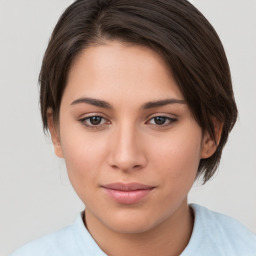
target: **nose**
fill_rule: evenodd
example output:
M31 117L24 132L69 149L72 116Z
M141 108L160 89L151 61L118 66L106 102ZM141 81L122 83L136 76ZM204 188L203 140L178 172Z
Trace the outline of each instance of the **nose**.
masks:
M147 162L145 151L143 150L144 146L139 131L136 130L136 127L125 125L121 126L123 127L117 127L113 133L111 137L111 145L109 153L109 163L112 168L121 170L127 172L131 171L136 169L137 170L141 169L146 166Z

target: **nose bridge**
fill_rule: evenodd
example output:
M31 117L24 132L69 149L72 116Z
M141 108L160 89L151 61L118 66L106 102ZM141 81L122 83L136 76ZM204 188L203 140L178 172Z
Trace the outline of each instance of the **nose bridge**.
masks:
M112 135L112 148L110 156L110 163L112 167L117 168L124 171L141 168L146 164L145 152L143 152L143 148L139 141L140 141L140 133L136 125L126 122L121 123L123 124L118 125Z

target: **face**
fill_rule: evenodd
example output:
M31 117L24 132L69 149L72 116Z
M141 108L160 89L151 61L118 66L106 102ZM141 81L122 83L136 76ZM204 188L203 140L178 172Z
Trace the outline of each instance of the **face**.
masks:
M202 135L201 129L194 119L165 61L154 51L146 47L124 44L117 42L109 42L104 45L88 47L77 58L71 68L61 103L58 131L54 130L53 126L50 127L56 154L65 159L69 177L74 189L86 206L86 216L88 220L93 219L101 225L114 231L126 233L139 233L153 228L174 216L177 211L186 204L186 197L195 179L200 159L206 156L209 139Z

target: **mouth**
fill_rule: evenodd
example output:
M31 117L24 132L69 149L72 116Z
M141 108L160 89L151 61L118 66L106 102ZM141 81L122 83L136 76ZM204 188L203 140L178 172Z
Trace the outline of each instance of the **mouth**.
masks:
M130 204L134 204L139 202L150 194L155 187L143 184L137 183L112 183L105 185L101 186L110 198L120 204L126 204L126 205Z

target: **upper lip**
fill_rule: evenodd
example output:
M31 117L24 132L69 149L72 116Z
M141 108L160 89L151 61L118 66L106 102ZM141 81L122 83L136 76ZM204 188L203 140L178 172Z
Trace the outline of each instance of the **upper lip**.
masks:
M117 182L119 183L112 183L105 185L101 186L107 189L123 191L128 191L145 190L152 189L155 187L153 186L137 183L123 183Z

